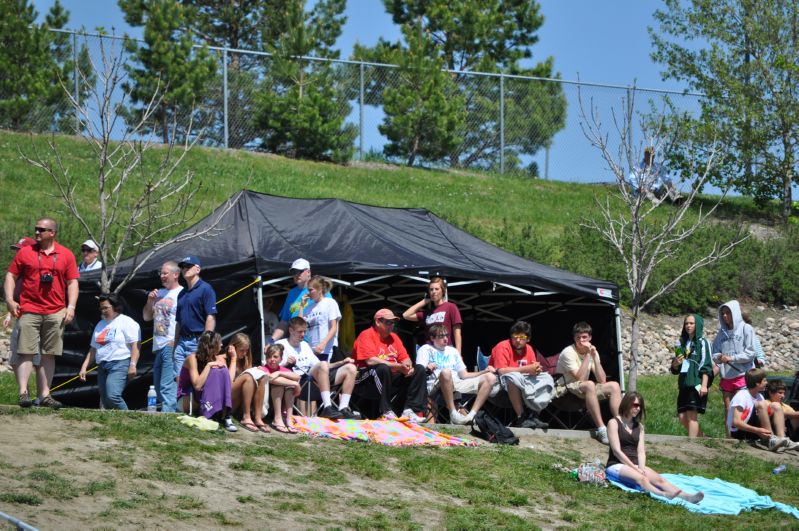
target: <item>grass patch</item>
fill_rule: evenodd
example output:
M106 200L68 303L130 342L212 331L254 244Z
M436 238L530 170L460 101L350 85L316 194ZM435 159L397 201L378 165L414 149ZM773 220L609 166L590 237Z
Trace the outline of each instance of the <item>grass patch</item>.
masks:
M84 494L89 495L93 495L98 493L102 494L111 495L115 493L116 489L116 481L112 479L111 480L97 481L93 481L88 484L83 490Z
M33 505L31 506L41 505L43 502L41 498L33 494L5 492L0 492L0 501L2 502L26 505Z

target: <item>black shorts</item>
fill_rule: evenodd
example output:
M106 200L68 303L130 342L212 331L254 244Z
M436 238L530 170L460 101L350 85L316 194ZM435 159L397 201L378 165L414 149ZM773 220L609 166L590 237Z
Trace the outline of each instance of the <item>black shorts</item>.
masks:
M735 431L731 431L730 436L735 439L739 440L752 441L756 441L762 438L758 435L751 432L738 429ZM747 422L747 425L754 426L760 428L760 423L756 408L753 408L752 414Z
M701 414L704 414L706 410L708 395L700 396L698 391L692 387L687 388L680 388L678 393L677 412L680 413L686 411L696 411Z

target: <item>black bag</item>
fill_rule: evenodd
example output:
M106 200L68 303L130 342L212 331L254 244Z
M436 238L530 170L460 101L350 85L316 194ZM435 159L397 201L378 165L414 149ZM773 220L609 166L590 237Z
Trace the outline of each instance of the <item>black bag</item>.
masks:
M503 424L500 420L490 413L484 410L480 410L474 417L472 435L483 439L491 443L500 444L519 445L519 438L514 435L512 431Z

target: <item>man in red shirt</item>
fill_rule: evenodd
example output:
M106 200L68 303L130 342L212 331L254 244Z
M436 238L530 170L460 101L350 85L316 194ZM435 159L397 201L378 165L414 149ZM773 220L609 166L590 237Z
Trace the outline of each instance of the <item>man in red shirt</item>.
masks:
M19 319L18 353L20 360L16 373L19 390L19 406L28 408L33 404L28 394L28 383L33 367L32 361L35 354L41 351L41 363L37 370L37 382L41 383L42 394L40 404L49 407L58 408L62 405L50 396L50 388L55 366L55 356L61 356L63 349L63 334L65 326L73 320L78 294L78 272L75 257L71 251L55 242L57 223L52 218L43 218L37 221L35 228L36 244L20 249L10 264L4 283L4 292L9 312ZM22 282L18 302L13 298L18 282Z
M375 313L373 326L361 332L355 342L352 355L359 370L356 380L356 391L362 398L379 399L380 412L385 419L397 419L396 411L402 410L402 416L407 417L413 422L426 422L425 408L427 402L426 369L420 365L413 365L407 352L398 336L392 330L398 318L390 309L380 309Z
M554 382L549 374L542 372L541 365L537 362L534 350L529 344L532 328L528 322L518 321L510 327L510 338L499 342L492 350L489 365L495 368L502 389L506 391L517 418L511 426L527 428L548 428L548 424L538 419L538 414L552 399L552 391L554 391Z

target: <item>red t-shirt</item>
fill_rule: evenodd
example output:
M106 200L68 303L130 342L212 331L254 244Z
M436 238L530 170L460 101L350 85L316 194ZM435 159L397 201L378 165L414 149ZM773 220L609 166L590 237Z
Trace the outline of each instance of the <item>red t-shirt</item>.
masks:
M66 307L66 286L68 281L78 279L79 274L75 258L72 252L64 246L54 242L54 250L48 255L42 252L39 244L32 245L21 249L16 253L7 271L17 276L17 283L22 283L22 288L20 292L20 308L22 313L49 315L59 312ZM53 278L52 282L46 283L40 283L41 274L50 274Z
M383 360L395 363L401 363L409 357L405 348L398 336L394 333L390 333L388 337L383 339L373 325L360 333L354 343L352 355L358 368L367 367L366 360L370 358L377 357Z
M492 350L489 364L497 369L515 367L519 367L519 361L524 360L526 365L530 365L536 361L534 350L529 344L525 345L524 355L520 356L516 355L512 347L510 339L501 341Z

